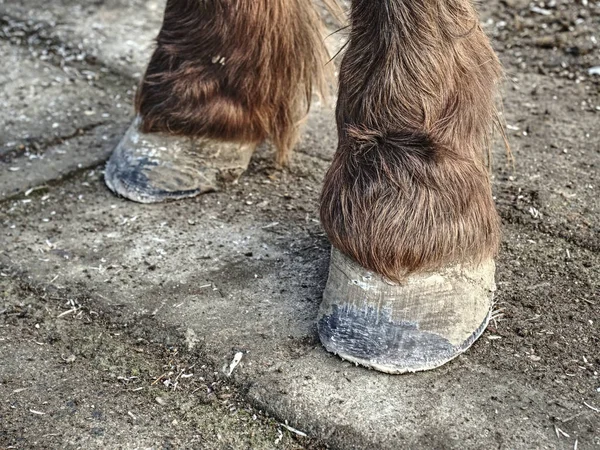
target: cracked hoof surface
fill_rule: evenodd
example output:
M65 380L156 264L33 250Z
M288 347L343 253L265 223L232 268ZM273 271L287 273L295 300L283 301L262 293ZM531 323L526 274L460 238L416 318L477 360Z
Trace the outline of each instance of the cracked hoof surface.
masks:
M221 183L235 181L241 176L246 169L256 146L252 144L229 143L197 138L174 136L163 133L141 133L138 128L142 120L138 117L134 121L116 148L107 164L105 172L105 182L113 192L128 199L141 203L154 203L193 197L201 194L218 190Z
M480 337L488 324L493 303L495 265L492 260L476 266L458 265L434 272L410 275L403 284L392 283L381 276L365 269L335 248L332 252L329 278L319 313L318 329L321 340L327 350L338 355L344 359L385 373L396 374L434 369L446 363L465 351Z

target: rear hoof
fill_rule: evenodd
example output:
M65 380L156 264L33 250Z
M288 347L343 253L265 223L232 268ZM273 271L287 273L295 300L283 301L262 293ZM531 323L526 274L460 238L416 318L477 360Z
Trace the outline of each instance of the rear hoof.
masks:
M368 271L336 249L333 249L329 277L319 315L318 329L321 340L327 350L346 360L386 373L397 374L435 369L451 360L468 349L481 335L488 324L493 303L495 263L491 260L476 266L458 265L435 272L411 275L403 284L391 283L381 276Z
M256 145L252 144L229 143L197 138L178 137L163 133L143 133L138 130L142 118L137 117L116 148L107 164L105 172L105 182L113 192L130 200L141 203L155 203L193 197L201 194L218 190L220 183L237 180L247 168Z

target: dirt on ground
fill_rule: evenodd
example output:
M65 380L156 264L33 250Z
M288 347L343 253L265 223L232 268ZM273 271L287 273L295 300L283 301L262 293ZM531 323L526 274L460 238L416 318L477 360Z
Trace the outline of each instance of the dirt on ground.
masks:
M600 3L592 0L531 2L527 0L505 0L481 3L482 21L506 69L504 112L515 163L507 162L501 142L494 149L494 191L506 234L498 262L498 293L495 317L485 335L469 352L467 357L491 370L525 381L535 395L527 413L543 436L556 434L555 447L544 444L543 448L600 449L600 72ZM134 323L116 307L102 309L84 297L39 287L11 265L12 255L4 253L0 272L0 448L94 448L325 449L327 443L305 437L248 403L244 386L232 384L187 331L170 327L148 315ZM213 213L222 222L250 221L278 224L271 232L308 236L291 250L299 259L325 261L318 264L325 270L328 245L317 220L319 186L332 154L312 154L312 141L318 139L320 124L310 124L290 168L282 172L273 166L270 149L261 149L241 183L220 193L188 201L189 208ZM103 183L99 167L71 172L68 178L53 182L38 191L4 200L0 220L9 237L11 223L26 223L29 214L35 214L23 200L35 199L50 214L64 200L75 203L78 195L91 197ZM0 41L38 51L47 45L49 58L60 58L60 42L49 29L37 42L7 18L1 18ZM510 379L505 397L490 396L487 407L516 417L524 412L527 400L510 391ZM37 149L29 138L24 138L1 155L3 164L11 165L20 157L44 152L49 145ZM488 431L497 448L542 448L535 442L518 442L491 423ZM413 448L440 448L444 440L431 431ZM249 275L230 272L223 276L236 285L246 283ZM292 345L290 352L318 346L313 340ZM161 270L160 261L149 257L145 271ZM115 276L115 283L139 283L129 275ZM125 96L133 82L120 80L119 94ZM80 70L96 62L82 57L75 61ZM56 204L44 204L43 197L52 190ZM449 437L443 448L462 448ZM88 223L82 230L97 231L98 224ZM178 203L178 214L188 213L188 207ZM104 91L106 78L94 84ZM524 429L533 425L524 418L520 424ZM466 448L478 448L476 437ZM136 442L136 446L124 447L122 442ZM107 78L120 76L107 70ZM36 28L24 20L23 27ZM325 282L323 273L316 284ZM248 251L245 258L257 258Z
M248 405L222 372L200 362L207 360L200 351L194 351L194 335L183 336L175 330L141 319L134 327L120 319L118 311L94 311L83 305L11 280L13 274L1 272L0 277L2 300L0 307L0 420L0 449L61 448L89 448L174 449L178 448L219 449L321 449L325 447L304 437L300 443L296 432Z

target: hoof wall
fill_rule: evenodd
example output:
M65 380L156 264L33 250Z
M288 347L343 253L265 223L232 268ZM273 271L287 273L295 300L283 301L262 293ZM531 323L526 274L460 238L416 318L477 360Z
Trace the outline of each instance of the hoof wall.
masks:
M203 139L181 137L160 133L145 134L138 131L141 120L138 116L130 127L108 161L105 172L105 182L113 192L128 199L141 203L155 203L192 197L205 193L218 190L220 183L237 180L246 169L255 148L253 144L226 143Z
M346 360L386 373L397 374L435 369L451 360L468 349L481 335L488 324L493 303L495 265L493 261L471 267L459 265L432 273L412 275L402 284L394 284L377 274L368 271L334 248L332 254L329 278L319 316L318 329L321 340L327 350Z

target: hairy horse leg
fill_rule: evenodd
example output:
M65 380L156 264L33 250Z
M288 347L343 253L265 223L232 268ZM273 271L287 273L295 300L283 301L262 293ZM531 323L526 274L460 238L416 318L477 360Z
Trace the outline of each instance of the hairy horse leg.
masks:
M310 0L168 0L162 27L157 39L157 45L137 94L136 105L137 118L113 154L107 166L105 178L109 187L122 196L140 202L157 202L169 199L190 197L216 189L222 181L234 180L245 171L255 147L265 139L270 139L277 148L277 162L284 165L297 138L299 123L308 110L313 89L324 90L326 86L325 65L327 54L322 41L319 18Z
M486 158L494 125L498 122L495 100L501 69L470 0L352 0L351 32L347 51L342 63L337 114L339 145L323 187L321 211L322 223L334 247L329 280L321 309L318 328L324 346L344 358L391 374L436 368L463 352L482 334L489 320L494 288L494 259L500 240L499 221L492 197Z

